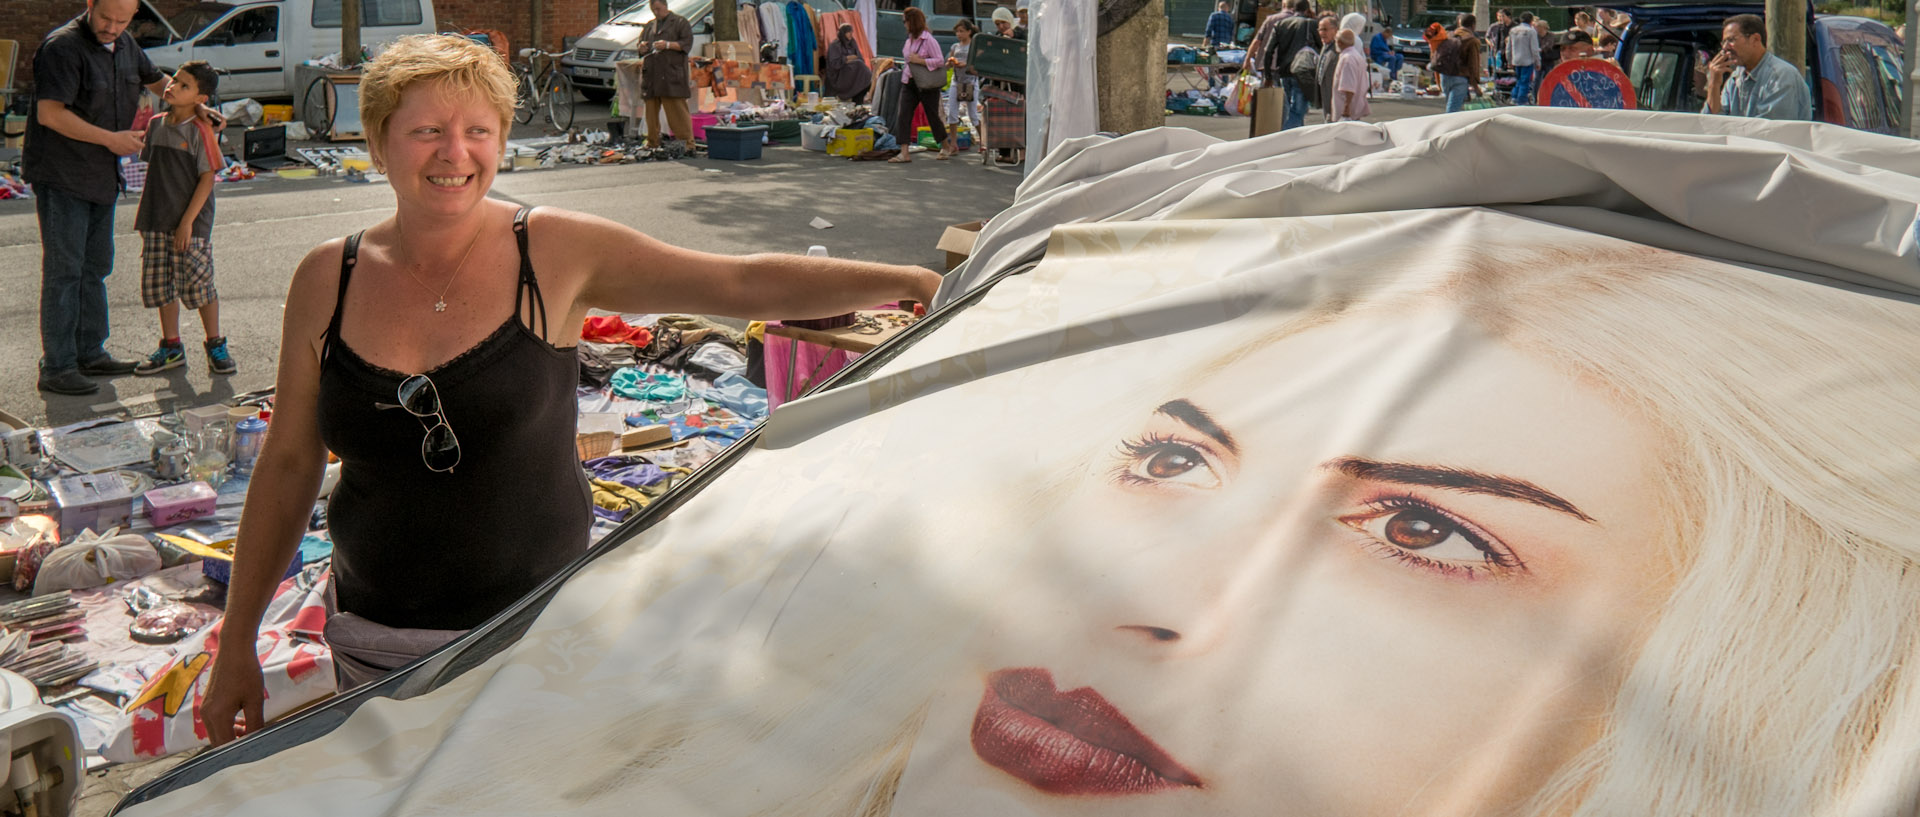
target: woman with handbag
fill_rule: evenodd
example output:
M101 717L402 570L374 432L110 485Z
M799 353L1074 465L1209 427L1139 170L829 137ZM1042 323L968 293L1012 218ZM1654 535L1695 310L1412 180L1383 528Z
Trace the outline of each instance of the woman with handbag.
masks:
M902 74L902 87L894 134L899 144L899 154L887 161L894 163L910 163L909 150L914 141L913 114L916 106L923 110L936 143L946 144L946 131L940 109L941 92L946 83L945 63L939 44L928 29L925 14L919 9L910 7L902 13L908 36L902 50L905 68ZM936 158L944 160L953 154L947 147L943 147Z

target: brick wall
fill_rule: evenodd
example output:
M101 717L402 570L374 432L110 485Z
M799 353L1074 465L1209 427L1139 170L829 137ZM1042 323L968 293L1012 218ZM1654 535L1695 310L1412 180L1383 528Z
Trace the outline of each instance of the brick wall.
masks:
M442 29L496 29L506 33L514 50L530 45L532 8L538 7L542 10L543 47L555 51L564 37L581 37L599 23L598 0L435 0L435 13ZM84 0L4 0L7 12L0 16L0 38L19 42L14 87L25 88L31 83L31 57L43 36L85 10ZM148 0L161 14L171 16L194 0Z
M84 0L3 0L8 12L0 18L0 39L13 40L19 44L17 61L14 66L14 88L25 88L31 85L31 62L34 52L45 35L84 11L86 7ZM163 15L171 15L191 4L192 0L148 0Z
M576 37L584 35L599 23L598 0L435 0L436 16L442 29L479 30L498 30L505 33L514 52L525 47L536 46L549 50L557 50L564 37ZM541 12L542 43L532 43L532 8L537 6Z

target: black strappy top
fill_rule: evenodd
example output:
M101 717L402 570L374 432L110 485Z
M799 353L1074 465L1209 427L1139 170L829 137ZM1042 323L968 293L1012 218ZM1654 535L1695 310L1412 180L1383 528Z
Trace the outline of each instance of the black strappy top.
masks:
M410 375L371 365L339 338L342 309L362 234L352 235L345 244L336 305L323 346L318 417L323 442L342 460L341 475L327 506L334 548L332 571L339 608L391 627L468 630L501 611L586 552L592 516L589 486L575 454L578 360L572 349L557 349L528 327L546 325L544 304L528 254L526 208L513 219L521 260L514 314L485 340L428 373L462 453L452 472L431 472L422 460L421 445L431 419L422 419L395 407L398 385Z

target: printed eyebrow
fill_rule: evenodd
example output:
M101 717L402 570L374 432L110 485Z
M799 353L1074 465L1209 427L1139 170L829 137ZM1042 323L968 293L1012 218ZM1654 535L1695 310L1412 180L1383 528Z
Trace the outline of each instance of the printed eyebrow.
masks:
M1241 453L1232 435L1223 428L1204 410L1186 399L1177 399L1163 404L1156 409L1156 413L1164 415L1191 427L1196 431L1215 440L1236 457Z
M1563 498L1527 481L1455 468L1379 461L1361 458L1348 457L1335 460L1330 465L1343 473L1354 478L1433 487L1518 500L1569 515L1584 522L1593 523L1594 519Z

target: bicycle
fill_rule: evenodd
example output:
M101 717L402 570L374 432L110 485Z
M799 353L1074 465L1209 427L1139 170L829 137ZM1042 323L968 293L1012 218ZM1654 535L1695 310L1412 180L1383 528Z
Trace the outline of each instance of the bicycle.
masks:
M544 108L546 119L556 130L565 131L571 127L575 113L575 87L570 77L560 70L560 59L572 53L572 50L555 53L532 48L522 48L519 53L527 62L514 64L517 86L515 105L515 120L523 125L532 121L536 108ZM538 68L541 57L547 60L544 69Z
M302 95L299 113L308 133L308 139L316 141L327 141L331 133L338 99L335 84L329 77L321 76L311 81Z

